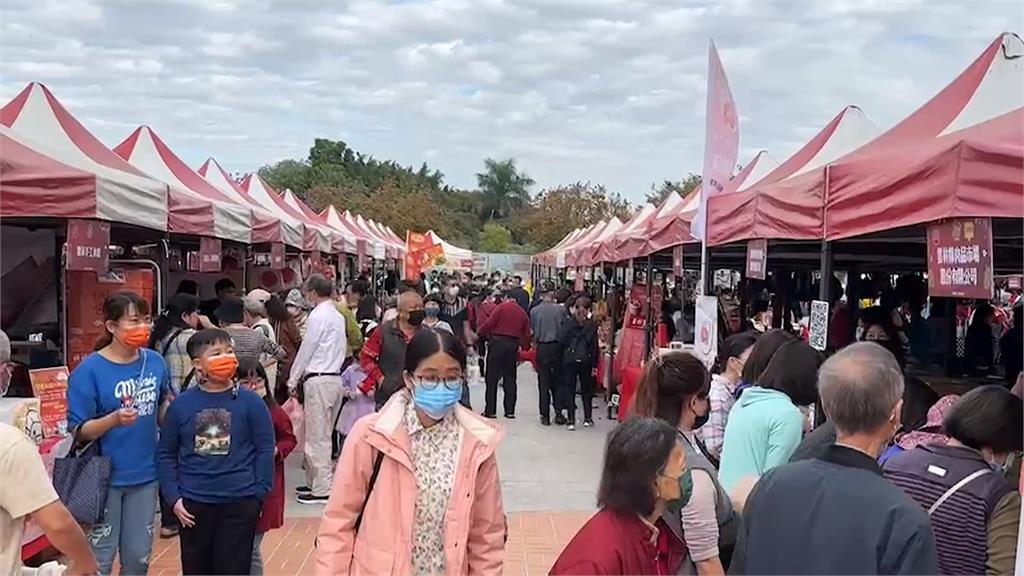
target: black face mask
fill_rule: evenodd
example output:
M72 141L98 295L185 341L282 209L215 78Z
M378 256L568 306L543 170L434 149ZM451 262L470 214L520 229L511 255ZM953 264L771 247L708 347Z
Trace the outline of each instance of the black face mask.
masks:
M694 426L694 430L701 428L705 424L709 421L710 415L710 404L708 410L702 415L697 415L695 419Z
M408 315L407 322L412 326L416 327L420 326L423 322L426 315L425 310L421 309L416 310L411 310Z

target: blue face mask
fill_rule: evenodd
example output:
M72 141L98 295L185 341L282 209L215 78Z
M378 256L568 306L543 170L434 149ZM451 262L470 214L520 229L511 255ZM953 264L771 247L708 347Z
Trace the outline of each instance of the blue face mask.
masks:
M454 409L455 405L461 400L462 392L461 380L439 381L435 387L429 388L417 383L413 389L413 400L416 407L423 411L426 415L435 420L440 420ZM448 386L457 384L457 388L453 389Z

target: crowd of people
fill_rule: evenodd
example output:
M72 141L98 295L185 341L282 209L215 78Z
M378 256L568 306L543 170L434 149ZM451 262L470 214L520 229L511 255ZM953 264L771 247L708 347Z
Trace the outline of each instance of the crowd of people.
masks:
M299 450L306 481L293 496L300 503L324 506L315 549L317 573L499 574L507 533L496 453L504 432L496 421L500 388L504 418L516 418L518 363L531 359L537 371L539 424L575 430L579 394L584 428L593 425L593 394L601 345L591 297L543 281L531 296L517 277L451 275L398 284L395 293L375 295L364 277L341 287L315 273L298 288L279 295L258 289L241 296L230 281L217 282L215 301L200 301L195 285L184 281L154 321L148 303L132 292L114 293L103 304L105 335L72 373L68 385L68 425L77 445L94 443L111 464L102 518L84 532L56 495L32 443L12 427L0 424L0 568L18 568L21 524L29 516L43 528L53 545L70 558L67 574L109 574L118 558L122 575L147 573L159 503L159 536L178 537L184 574L262 574L261 538L284 523L286 457ZM552 574L1009 573L1013 569L1020 512L1019 478L1024 414L1020 376L1013 391L994 384L941 398L906 372L905 360L891 332L875 329L869 318L860 340L825 358L792 332L765 328L733 334L722 342L712 371L687 351L662 352L647 362L627 419L608 437L597 499L600 509L572 539L553 566ZM484 407L472 409L467 383L476 372L485 382ZM9 379L10 346L0 331L0 385Z

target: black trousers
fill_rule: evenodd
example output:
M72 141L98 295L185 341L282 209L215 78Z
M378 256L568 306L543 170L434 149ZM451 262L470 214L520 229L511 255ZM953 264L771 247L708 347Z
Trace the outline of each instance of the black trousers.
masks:
M182 527L180 534L181 563L183 575L234 575L250 573L253 545L257 523L263 504L258 498L247 498L232 502L220 504L206 504L184 499L184 506L195 518L195 525L190 528Z
M562 367L562 385L560 390L562 395L562 407L568 411L568 421L574 421L576 405L576 386L578 380L582 398L584 416L584 420L592 420L592 406L595 380L593 375L594 365L586 363L565 363Z
M485 377L486 386L485 397L485 415L496 415L497 391L500 382L503 390L504 412L507 416L515 413L517 393L517 366L519 343L519 339L505 336L494 336L489 341Z
M538 375L539 399L539 412L541 417L549 418L550 412L549 407L553 402L556 413L563 409L558 393L559 385L559 376L562 359L562 350L558 342L537 343L536 359Z
M161 494L159 498L161 522L161 528L178 528L180 525L179 521L173 510L173 506L167 503Z

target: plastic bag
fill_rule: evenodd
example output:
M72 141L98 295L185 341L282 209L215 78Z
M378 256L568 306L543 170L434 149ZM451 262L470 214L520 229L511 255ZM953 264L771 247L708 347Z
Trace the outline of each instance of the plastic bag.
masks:
M290 397L281 407L291 421L294 434L297 440L296 451L302 454L304 442L304 413L303 408L296 398Z
M467 372L466 374L467 384L472 387L480 384L482 376L479 364L479 358L475 351L471 351L467 357Z

